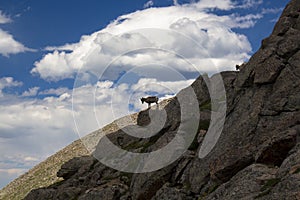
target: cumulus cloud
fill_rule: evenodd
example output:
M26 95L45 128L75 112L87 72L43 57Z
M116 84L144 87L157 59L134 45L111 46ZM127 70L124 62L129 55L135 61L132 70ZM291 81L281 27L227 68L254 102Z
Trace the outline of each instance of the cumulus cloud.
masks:
M0 30L0 54L4 55L2 56L7 56L10 54L14 54L27 51L33 51L35 50L26 47L22 44L14 39L12 35L5 31L1 29Z
M45 49L53 51L48 53L40 60L35 62L35 66L31 72L38 75L42 78L47 80L56 81L67 78L74 78L78 70L89 72L98 76L109 66L114 68L115 72L113 75L114 78L123 71L127 71L144 63L155 62L162 65L170 66L182 73L200 71L205 71L210 73L230 69L234 69L234 63L240 63L248 59L251 52L251 46L246 36L233 32L232 28L248 28L254 26L255 22L263 16L251 14L242 16L236 14L224 15L219 15L206 11L208 9L218 9L229 10L236 6L231 0L203 0L195 3L159 8L150 8L143 10L120 16L105 28L90 35L82 36L78 43L68 44L58 47L48 47ZM113 77L106 77L109 79Z
M25 47L23 44L15 40L11 34L6 31L5 31L2 29L0 29L0 54L7 57L10 54L15 54L27 51L35 51L35 50ZM3 13L0 9L0 24L4 24L12 22L12 21L10 18L3 14Z
M157 79L151 78L153 79L147 78L142 78L135 84L134 84L131 86L134 91L142 92L149 91L154 91L160 94L164 94L164 95L168 94L168 95L172 94L176 94L178 92L178 88L184 88L190 85L194 81L193 79L189 80L175 81L158 81Z
M60 79L68 78L68 76L64 74L69 74L73 72L74 68L69 66L71 61L69 57L67 56L65 52L58 52L56 49L52 54L48 54L39 62L35 62L36 69L35 67L31 72L34 73L40 73L41 77L44 78L48 77L50 73L54 80L56 76L60 76Z

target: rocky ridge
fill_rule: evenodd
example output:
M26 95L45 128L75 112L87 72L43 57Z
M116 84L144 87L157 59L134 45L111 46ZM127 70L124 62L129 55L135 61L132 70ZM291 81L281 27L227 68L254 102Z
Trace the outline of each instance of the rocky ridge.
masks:
M300 0L292 0L285 8L270 37L262 41L262 46L243 67L239 72L222 72L227 98L227 108L226 119L221 136L213 150L204 159L199 159L198 152L209 125L210 114L215 111L210 111L210 85L200 76L190 87L194 89L198 99L201 118L199 122L198 133L188 151L173 163L164 168L157 171L146 173L125 173L107 167L96 160L93 156L75 157L63 165L57 174L65 180L48 187L34 190L24 199L131 199L135 200L160 199L281 199L300 199L300 94L300 7ZM175 97L165 107L167 115L167 120L162 130L156 135L150 138L141 140L125 134L122 130L118 130L108 136L112 142L127 150L135 152L149 152L162 147L172 140L180 123L180 105ZM137 120L138 125L144 126L149 123L149 110L139 112ZM215 75L207 81L215 81ZM185 89L179 93L177 97L184 93ZM122 143L118 143L118 138L122 138Z

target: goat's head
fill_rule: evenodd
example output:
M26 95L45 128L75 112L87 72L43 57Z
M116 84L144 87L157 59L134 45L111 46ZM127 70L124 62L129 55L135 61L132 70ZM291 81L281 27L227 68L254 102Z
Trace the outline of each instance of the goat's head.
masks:
M143 97L140 99L142 103L143 104L146 99Z

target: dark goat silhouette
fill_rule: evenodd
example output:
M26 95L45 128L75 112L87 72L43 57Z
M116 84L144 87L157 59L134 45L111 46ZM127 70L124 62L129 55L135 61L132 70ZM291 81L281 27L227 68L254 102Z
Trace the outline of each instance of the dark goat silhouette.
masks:
M144 102L148 103L148 109L150 107L151 103L155 103L158 104L158 97L154 96L150 96L145 98L143 96L141 99L142 105Z
M245 67L246 63L242 63L241 65L236 65L236 70L240 70Z

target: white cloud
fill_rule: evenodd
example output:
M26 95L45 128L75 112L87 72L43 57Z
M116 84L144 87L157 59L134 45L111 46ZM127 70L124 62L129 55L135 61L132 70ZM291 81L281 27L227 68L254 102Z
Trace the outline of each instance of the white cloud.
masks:
M158 81L157 79L141 78L137 83L132 85L131 87L133 91L145 92L146 91L154 91L160 94L165 94L163 95L170 94L175 94L179 91L178 88L182 89L190 85L191 85L194 80L194 79L189 80L173 81Z
M24 98L16 96L15 97L9 96L9 100L1 102L0 109L1 109L0 118L0 150L3 154L0 154L0 163L5 163L10 160L10 165L6 168L22 168L27 170L36 164L66 145L78 138L77 134L75 133L70 102L70 97L68 100L66 96L54 97L49 97L42 99L38 99ZM16 162L11 163L12 159L16 161Z
M234 3L230 0L201 0L196 3L193 4L199 9L214 9L229 10L234 8Z
M15 54L27 51L34 51L36 50L32 49L26 47L22 44L14 39L12 35L6 31L5 31L2 29L0 29L0 54L7 57L10 54ZM7 16L0 10L0 24L4 24L12 22L11 18L10 18Z
M3 77L1 78L0 79L0 97L3 97L3 92L2 90L6 88L13 87L21 86L24 83L16 81L12 78L14 77Z
M282 12L283 8L263 8L262 11L263 16L265 14L276 14Z
M2 54L4 56L9 56L9 54L14 54L23 52L28 51L33 51L35 50L26 47L22 44L14 39L12 35L5 31L1 29L0 30L0 54Z
M25 171L24 169L14 168L10 168L12 169L0 169L0 173L6 173L10 175L16 174L19 175L23 174Z
M173 0L173 4L176 6L179 5L178 0Z
M66 44L60 47L50 46L45 47L44 50L48 51L61 50L61 51L66 50L72 51L76 46L76 44Z
M244 16L234 15L235 20L232 25L232 27L247 28L253 27L255 25L256 21L257 20L262 18L264 16L261 14L249 14Z
M263 16L250 14L251 15L240 16L236 14L218 16L212 13L208 13L205 9L217 8L227 10L235 6L230 0L216 0L203 0L195 3L159 8L151 8L121 16L111 23L105 28L90 35L83 36L78 43L64 45L60 47L47 47L46 49L55 51L47 54L40 60L35 62L35 67L31 72L38 75L42 78L48 80L56 81L67 78L73 78L79 70L89 72L97 76L103 72L109 63L113 61L114 65L109 65L115 69L114 77L122 72L149 62L155 62L167 66L172 66L181 73L197 71L203 71L212 72L230 69L234 69L234 63L240 63L248 59L251 52L251 46L246 36L238 34L232 31L233 28L248 28L254 26L255 22ZM215 63L222 63L212 68L212 63L203 62L203 58L207 60L210 58L217 59ZM198 68L192 70L191 65L183 64L183 58ZM144 50L148 48L156 49L156 52ZM224 57L230 62L224 64Z
M243 0L243 1L236 3L235 7L239 8L243 8L248 9L246 8L256 7L262 4L263 2L263 0Z
M29 156L24 153L19 152L18 154L11 155L7 154L3 155L0 155L0 169L2 169L4 173L5 171L7 172L11 169L27 169L31 166L37 164L38 160L39 162L41 158L41 156L34 155L36 156Z
M35 67L31 72L34 73L38 73L40 74L42 78L46 78L50 76L51 75L55 80L55 77L59 76L61 80L62 79L66 78L69 76L64 74L69 74L73 72L73 70L76 70L76 68L70 67L71 63L70 64L71 61L69 56L67 56L65 52L59 52L56 50L51 54L49 54L45 55L43 59L39 62L35 62L36 69Z
M13 78L14 77L4 77L0 78L0 90L4 89L6 87L10 87L21 86L22 84L22 82L15 81Z
M22 137L26 137L26 132L30 133L34 132L39 133L38 129L48 132L47 131L44 126L49 126L54 129L62 128L65 126L62 121L64 121L63 119L69 115L71 116L71 111L65 108L66 105L62 105L58 98L53 100L46 98L42 100L30 100L26 101L23 99L16 99L20 101L17 101L0 105L2 111L0 116L1 120L0 127L3 131L1 132L0 136L8 138L18 136ZM12 135L9 134L11 130L13 130ZM18 130L24 130L20 133Z
M151 0L149 0L149 1L145 3L143 7L146 8L152 7L154 4L155 3Z
M22 95L22 96L26 97L35 96L38 94L38 90L41 88L38 87L32 87L34 88L29 88L28 91L24 91Z
M69 89L65 87L61 87L61 88L54 89L54 88L49 89L39 92L39 94L44 95L60 95L69 91Z
M0 10L0 24L4 24L12 22L13 21Z
M35 157L29 156L28 156L23 159L26 161L39 161L39 159Z

